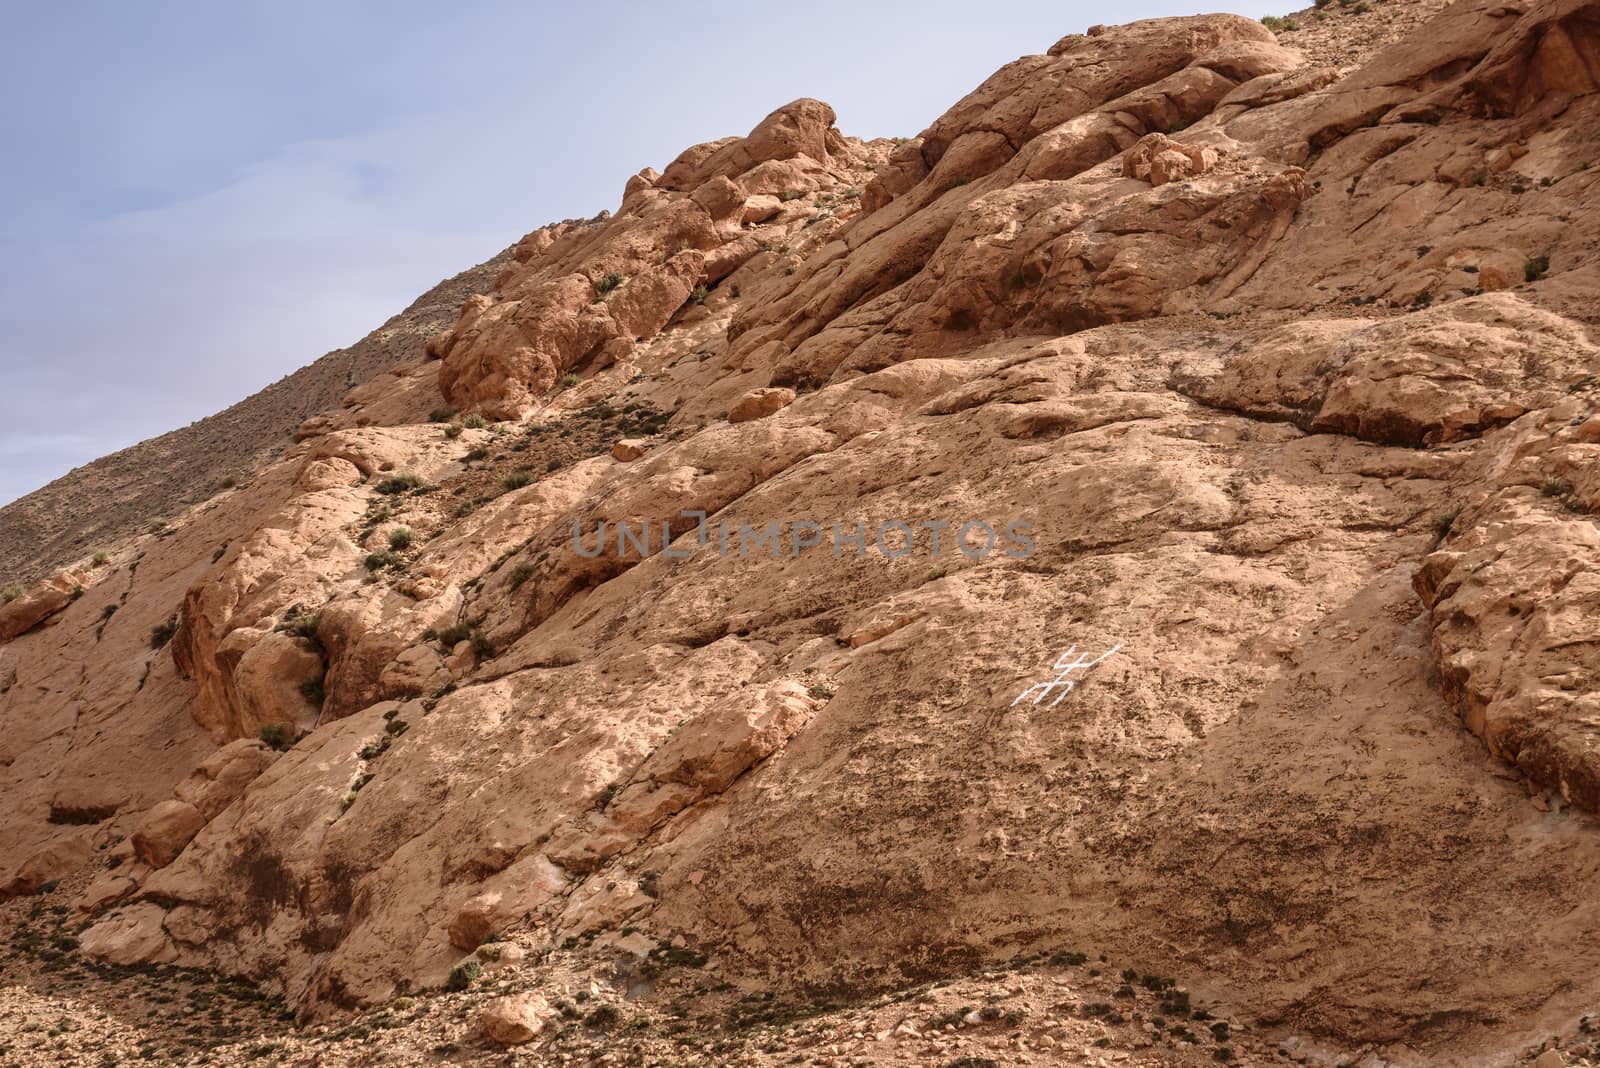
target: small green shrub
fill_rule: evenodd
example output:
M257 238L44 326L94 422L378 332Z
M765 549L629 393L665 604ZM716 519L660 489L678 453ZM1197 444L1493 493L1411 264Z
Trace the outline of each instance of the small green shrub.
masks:
M1437 537L1441 540L1449 534L1463 509L1459 508L1439 515L1434 519L1433 528Z
M482 973L482 965L477 959L469 959L459 964L450 972L446 985L447 991L458 992L468 989L471 985Z
M259 734L260 740L270 748L277 751L285 751L293 745L295 732L290 725L279 723L272 723L261 726Z
M1486 185L1488 175L1484 172L1476 172L1469 180L1469 184L1475 187L1481 187Z
M561 376L559 384L563 389L572 388L578 385L580 380L576 374L568 373Z
M405 550L412 545L414 538L414 533L411 528L403 526L392 529L387 540L391 549L397 552Z
M10 603L22 596L25 591L23 587L19 585L12 585L0 590L0 599L3 599L4 603Z
M944 187L946 191L952 190L970 183L972 179L965 177L951 179Z
M369 553L363 562L369 572L376 572L395 565L399 562L399 558L395 553L388 551Z
M694 304L703 305L709 296L709 288L703 283L696 286L689 296L689 302Z
M605 275L593 285L597 297L603 297L614 291L624 283L626 279L623 275L613 272Z
M320 614L303 615L298 612L292 612L276 629L295 638L304 639L316 644L320 644L318 633L320 621Z
M482 446L478 446L470 450L464 455L463 459L468 462L486 460L489 455L489 448Z
M796 190L783 190L778 195L780 202L788 202L799 199L805 195L802 191Z
M305 700L314 707L320 708L325 701L325 680L319 675L318 677L306 680L300 684L299 691Z
M458 623L439 632L438 637L440 644L447 650L452 649L461 642L469 639L472 633L470 627L463 623Z
M502 480L502 485L508 492L528 486L532 481L532 476L526 471L517 471L507 475Z
M93 567L102 567L109 563L110 559L109 553L102 551L96 551L93 555L91 562Z
M1524 271L1526 281L1530 283L1541 280L1547 275L1550 265L1549 256L1539 256L1526 259Z
M473 653L481 660L490 659L496 655L496 649L492 640L480 633L474 632L471 638Z
M463 425L459 423L452 423L444 428L444 433L447 439L454 440L460 437L464 430Z
M1554 476L1545 477L1540 485L1541 494L1548 497L1561 497L1569 495L1572 491L1572 486L1564 480Z
M483 415L476 413L472 413L466 417L462 422L463 427L467 429L477 430L484 429L488 426L488 422Z
M590 1027L603 1030L612 1028L620 1021L621 1015L619 1010L612 1004L602 1003L594 1008L585 1019L585 1023Z
M510 574L510 584L512 589L517 589L537 572L533 565L524 563L517 566Z
M395 476L388 477L380 481L375 488L378 493L388 495L398 495L418 488L423 485L422 479L418 476L408 473Z
M151 629L151 647L158 650L168 644L178 630L178 621L175 615Z
M437 408L432 411L429 416L430 422L437 423L445 423L450 421L454 417L454 412L447 408Z

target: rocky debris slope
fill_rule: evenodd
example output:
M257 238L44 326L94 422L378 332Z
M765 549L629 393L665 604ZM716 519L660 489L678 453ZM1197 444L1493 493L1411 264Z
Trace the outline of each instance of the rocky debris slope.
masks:
M0 1063L98 1066L115 1060L158 1060L181 1065L266 1063L329 1067L379 1064L576 1063L714 1065L1026 1065L1135 1063L1180 1068L1227 1063L1255 1064L1302 1053L1298 1045L1272 1042L1243 1022L1212 1013L1176 981L1077 951L999 962L994 968L889 993L850 1007L796 1000L783 994L745 994L718 977L713 964L681 947L654 944L639 935L589 944L545 968L537 952L513 940L485 943L454 976L448 990L401 996L345 1020L291 1030L277 999L224 975L164 965L116 966L85 958L70 931L70 913L53 892L0 909L11 952L0 967ZM653 996L627 998L615 983L619 967L643 974ZM137 982L133 996L105 997Z
M420 359L378 376L298 427L299 442L249 484L116 551L69 602L0 648L0 788L17 815L0 826L0 884L17 893L81 869L82 952L117 965L221 966L269 986L309 1020L455 986L505 944L519 947L491 1032L560 1048L549 982L605 947L605 996L660 1006L653 959L703 959L718 978L672 1003L686 1019L713 994L836 1005L1093 943L1137 976L1182 974L1188 990L1302 1059L1428 1065L1536 1055L1593 1009L1600 846L1593 710L1597 355L1588 327L1596 234L1588 204L1600 25L1587 5L1466 2L1358 63L1320 66L1245 18L1210 16L1098 27L1005 67L911 140L863 143L839 135L827 105L805 99L629 181L615 216L535 230ZM918 1047L924 1061L990 1054Z

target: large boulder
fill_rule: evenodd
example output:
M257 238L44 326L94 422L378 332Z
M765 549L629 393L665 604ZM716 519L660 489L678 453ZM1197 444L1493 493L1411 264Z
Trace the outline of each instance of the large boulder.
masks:
M143 863L154 869L165 867L176 858L207 822L195 804L185 801L172 799L158 803L142 818L131 839L135 855Z
M479 1015L479 1028L484 1037L491 1042L503 1046L519 1045L528 1042L541 1033L556 1015L544 997L534 993L521 993L493 999L484 1006Z

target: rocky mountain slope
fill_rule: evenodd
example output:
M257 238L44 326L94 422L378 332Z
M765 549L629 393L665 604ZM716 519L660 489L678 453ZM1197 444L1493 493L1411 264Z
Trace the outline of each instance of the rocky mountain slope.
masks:
M933 1064L1064 1063L1567 1064L1591 1057L1600 925L1599 571L1600 350L1592 340L1600 5L1327 4L1284 27L1218 14L1094 28L1006 66L908 141L854 141L811 99L628 180L615 215L536 229L421 353L301 423L295 445L249 480L0 608L0 867L20 969L13 1019L43 1026L52 975L92 1003L142 968L191 1001L217 971L249 981L298 1028L181 1039L163 1019L93 1016L98 1055L138 1041L173 1054L317 1064L468 1062L498 1048L527 1063Z
M427 340L452 321L466 297L485 291L510 257L507 251L438 284L376 330L349 347L329 353L238 404L187 426L86 464L42 488L0 508L0 587L16 591L52 571L90 560L94 553L145 531L245 479L281 454L302 420L338 404L348 391L396 365L419 357Z

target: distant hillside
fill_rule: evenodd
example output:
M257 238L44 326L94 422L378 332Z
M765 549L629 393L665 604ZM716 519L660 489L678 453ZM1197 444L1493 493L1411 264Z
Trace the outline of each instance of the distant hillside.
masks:
M347 391L397 364L418 358L428 337L454 322L466 297L486 291L509 259L509 250L434 286L400 313L350 347L335 350L220 413L84 465L0 510L0 586L28 583L102 545L111 543L212 494L227 478L241 479L277 456L291 441L292 430L307 417L336 406Z

